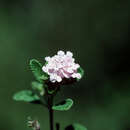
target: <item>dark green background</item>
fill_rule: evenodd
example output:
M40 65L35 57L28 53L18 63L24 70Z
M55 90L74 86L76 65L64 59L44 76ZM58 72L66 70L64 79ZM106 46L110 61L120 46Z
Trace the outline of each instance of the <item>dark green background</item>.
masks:
M34 78L29 68L28 64L30 59L35 58L44 63L44 56L53 55L59 50L67 51L68 50L72 51L77 61L85 71L85 76L81 81L73 86L64 87L61 92L56 98L58 101L65 98L72 98L75 102L71 110L64 112L55 112L55 122L60 121L62 129L69 124L76 122L82 123L84 125L90 130L130 130L130 60L129 56L130 52L130 46L128 37L129 25L128 21L129 1L117 0L62 0L0 0L0 130L29 130L26 125L27 116L32 116L32 118L40 120L41 126L41 130L49 130L48 123L48 111L41 106L37 106L21 102L16 102L12 100L12 95L19 90L30 88L30 83Z

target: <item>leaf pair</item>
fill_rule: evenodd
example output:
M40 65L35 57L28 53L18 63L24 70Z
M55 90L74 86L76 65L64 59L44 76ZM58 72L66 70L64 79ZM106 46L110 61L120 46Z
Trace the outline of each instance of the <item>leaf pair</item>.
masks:
M39 101L40 103L40 98L35 94L31 91L29 90L24 90L22 91L21 91L17 93L13 96L13 99L17 101L22 101L29 102L30 103ZM70 109L71 108L73 104L73 100L71 99L67 99L63 101L58 104L55 105L51 108L54 110L62 111L66 111Z
M30 59L30 67L37 81L38 79L39 82L43 82L43 81L48 79L48 75L44 72L42 70L42 64L38 61L36 59L32 59L31 61ZM78 73L82 74L81 75L82 78L84 74L84 70L80 67L78 70ZM76 80L79 81L79 79ZM46 62L45 64L47 64Z

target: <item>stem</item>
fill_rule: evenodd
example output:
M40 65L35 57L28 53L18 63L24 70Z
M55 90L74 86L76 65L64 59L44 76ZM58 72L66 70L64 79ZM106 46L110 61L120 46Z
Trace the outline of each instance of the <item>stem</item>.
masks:
M52 108L53 104L53 96L49 96L51 97L48 97L48 105L49 115L50 129L50 130L54 130L54 123L53 110Z
M51 109L49 109L49 113L50 117L49 116L50 120L50 130L53 130L53 110Z
M60 124L58 123L56 123L56 130L60 130Z

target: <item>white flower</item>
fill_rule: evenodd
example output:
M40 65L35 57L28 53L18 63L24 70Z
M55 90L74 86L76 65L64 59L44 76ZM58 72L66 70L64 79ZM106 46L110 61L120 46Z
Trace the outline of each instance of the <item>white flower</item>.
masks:
M45 61L48 63L46 65L42 67L42 70L48 74L51 82L61 82L63 78L76 78L80 79L81 78L81 74L77 71L80 66L81 65L77 64L74 62L75 60L73 57L73 56L72 52L68 51L67 50L66 55L64 51L59 51L58 50L57 55L55 55L52 57L45 57Z

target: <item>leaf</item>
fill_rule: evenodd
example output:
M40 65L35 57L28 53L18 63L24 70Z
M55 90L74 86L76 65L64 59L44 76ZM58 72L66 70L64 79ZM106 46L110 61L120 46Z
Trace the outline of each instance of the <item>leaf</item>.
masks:
M14 100L19 101L32 102L38 101L39 99L39 97L31 91L29 90L22 90L24 91L17 92L13 97Z
M39 89L39 90L43 88L43 84L39 83L40 82L33 81L32 84L32 88L35 89Z
M81 74L81 78L82 78L84 74L84 70L80 67L78 70L78 74L79 72ZM77 81L81 80L77 78Z
M44 95L45 91L43 87L43 84L39 83L40 82L33 81L32 84L32 89L38 91L42 97Z
M69 110L72 106L73 104L73 100L71 99L67 99L58 104L52 107L53 110L65 111Z
M72 124L66 127L65 130L87 130L87 128L82 125L78 123L73 123L75 124Z
M31 60L30 61L30 67L36 79L41 82L44 80L47 80L48 78L47 74L42 71L42 64L38 61L34 59L33 59Z

